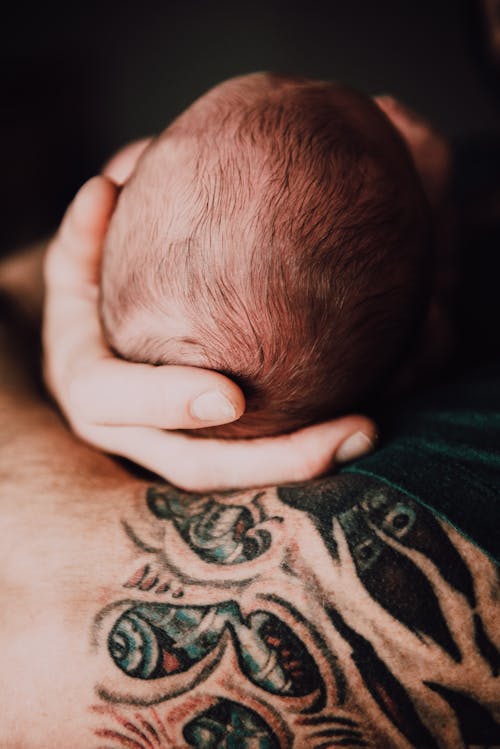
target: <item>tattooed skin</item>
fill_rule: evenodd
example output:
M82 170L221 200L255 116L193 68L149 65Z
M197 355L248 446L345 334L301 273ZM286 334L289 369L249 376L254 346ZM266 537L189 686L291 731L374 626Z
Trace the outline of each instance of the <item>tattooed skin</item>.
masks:
M500 747L498 576L494 564L455 530L400 493L364 477L348 475L274 489L203 496L187 494L167 485L150 486L144 499L144 521L135 527L124 521L123 530L137 550L135 567L124 571L121 597L98 612L92 628L92 648L109 662L108 676L97 685L92 746L96 749L324 749L331 747L470 749Z

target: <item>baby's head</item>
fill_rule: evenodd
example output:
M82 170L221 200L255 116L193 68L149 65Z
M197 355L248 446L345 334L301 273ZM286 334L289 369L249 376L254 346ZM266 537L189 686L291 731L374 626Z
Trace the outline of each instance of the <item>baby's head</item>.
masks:
M121 193L106 239L102 268L101 307L103 324L109 343L123 357L139 362L192 365L221 371L240 383L248 400L246 414L235 424L203 430L206 435L239 437L273 435L359 408L395 370L414 338L424 308L430 271L430 235L427 205L411 159L394 128L368 97L335 84L257 73L228 81L209 91L182 114L148 147Z

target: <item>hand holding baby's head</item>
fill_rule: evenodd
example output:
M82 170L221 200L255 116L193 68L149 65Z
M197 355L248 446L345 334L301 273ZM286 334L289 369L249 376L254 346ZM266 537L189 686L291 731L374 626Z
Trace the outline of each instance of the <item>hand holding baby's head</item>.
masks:
M393 127L368 96L328 83L256 73L221 84L196 101L148 147L121 193L106 241L102 270L101 316L108 341L122 357L142 362L201 366L226 373L244 387L248 410L237 423L203 430L208 435L234 437L264 436L287 431L358 408L366 398L374 394L402 359L423 312L429 275L430 230L427 204L409 155Z

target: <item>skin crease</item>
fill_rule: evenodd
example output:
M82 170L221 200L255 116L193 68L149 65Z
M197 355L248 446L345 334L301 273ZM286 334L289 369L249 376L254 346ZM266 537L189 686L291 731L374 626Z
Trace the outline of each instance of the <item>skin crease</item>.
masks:
M202 701L181 702L185 706L170 714L168 700L150 708L108 703L99 696L101 689L143 695L154 693L156 683L126 677L111 660L105 640L114 619L108 615L96 630L96 618L118 601L179 601L165 593L160 596L137 587L144 575L138 572L145 562L155 567L147 545L157 546L166 523L155 519L145 504L151 483L135 478L114 461L84 445L70 433L56 413L38 394L33 365L26 360L25 331L3 312L0 318L0 467L0 489L0 598L3 614L0 618L2 718L0 732L1 749L99 749L103 747L152 749L136 731L164 723L171 735L184 726L181 716L189 709L191 718L207 708L211 690L234 698L237 688L241 705L256 708L279 735L285 735L282 723L266 707L271 696L260 687L259 701L255 701L256 688L242 675L235 679L235 666L231 666L234 685L229 692L227 675L219 684L215 675L201 685ZM394 615L388 616L353 575L348 559L325 576L335 588L308 599L319 583L306 571L309 564L320 574L328 559L317 531L303 513L288 508L281 532L280 549L290 548L287 565L296 568L292 589L280 582L279 590L286 599L293 591L294 604L305 610L329 599L346 623L361 627L359 632L378 633L377 652L384 653L384 643L391 643L387 662L399 673L407 691L420 701L420 711L447 748L461 746L452 711L419 681L427 675L458 686L487 705L491 676L471 640L463 596L446 587L440 604L466 657L462 666L446 656L431 638L420 642ZM404 740L394 721L411 734L415 725L383 711L369 694L352 659L352 648L336 638L336 657L347 681L347 698L336 713L352 723L373 749L428 745ZM450 537L476 579L477 611L482 614L487 631L492 635L494 572L482 553L453 533ZM184 604L213 595L247 604L236 588L212 590L209 580L214 571L205 564L203 585L185 585ZM297 734L319 730L297 721L300 714L282 704L283 715ZM176 562L181 568L194 570L192 553L176 540ZM185 741L157 739L153 749L187 748ZM273 514L281 510L273 489L263 492ZM438 591L443 582L431 565L424 568ZM276 591L276 582L257 579L253 589L264 593L267 585ZM233 503L249 502L245 491L230 498ZM300 627L294 630L311 649L312 643ZM318 627L325 615L315 608L314 622ZM317 510L329 508L327 498L318 499ZM316 744L300 740L293 748L302 749ZM228 566L218 574L223 577L236 573ZM439 564L439 544L432 562ZM400 595L410 594L411 586L406 585ZM172 549L174 535L164 549ZM322 524L327 538L328 523Z

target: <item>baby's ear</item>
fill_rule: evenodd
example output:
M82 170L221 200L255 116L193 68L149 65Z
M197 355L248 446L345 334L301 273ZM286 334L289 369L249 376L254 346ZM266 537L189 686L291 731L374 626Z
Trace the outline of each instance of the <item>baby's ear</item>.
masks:
M106 176L118 185L123 185L133 172L139 159L151 141L153 137L147 137L131 143L120 150L107 161L102 169L102 174Z

